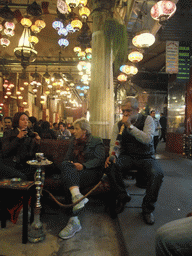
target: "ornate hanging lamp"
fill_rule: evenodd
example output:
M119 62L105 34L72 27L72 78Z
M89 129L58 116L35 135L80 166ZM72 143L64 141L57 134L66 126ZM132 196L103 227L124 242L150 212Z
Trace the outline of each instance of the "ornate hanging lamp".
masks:
M75 19L71 21L71 25L73 28L74 29L77 31L79 31L82 27L83 24L82 23L78 18L75 18Z
M176 11L176 4L171 1L165 0L163 1L158 1L151 9L151 16L154 20L158 20L161 25L163 25L169 18L173 16Z
M21 61L21 65L22 65L24 69L30 64L28 63L35 61L37 55L37 51L34 49L32 44L29 40L31 33L29 27L24 27L24 29L21 38L20 38L18 47L15 48L14 51L16 57Z
M142 31L136 34L136 35L132 40L133 45L138 48L147 48L154 44L155 40L155 36L153 34L146 30L145 30L143 31Z
M87 5L87 0L79 0L79 6L82 7Z
M129 63L125 65L123 65L120 67L120 71L129 76L132 76L137 74L138 72L137 66L136 68L131 62L129 65Z
M79 13L82 19L87 19L90 14L90 10L86 7L83 7L79 9Z
M127 81L127 75L126 75L122 73L117 77L118 81L123 82Z
M134 63L136 63L140 62L143 58L143 53L140 51L136 49L134 50L133 50L129 53L128 57L128 61L129 60Z
M28 16L25 17L21 19L21 24L25 27L31 27L32 23L32 22L28 17Z
M67 5L71 8L76 8L79 4L79 0L66 0Z

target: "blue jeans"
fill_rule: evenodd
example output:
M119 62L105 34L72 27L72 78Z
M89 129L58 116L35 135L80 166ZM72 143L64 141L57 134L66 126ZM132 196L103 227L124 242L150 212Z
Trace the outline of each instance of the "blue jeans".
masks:
M177 220L168 223L164 225L157 230L156 241L156 256L191 256L192 254L192 217L189 217Z
M163 179L164 175L162 170L155 159L151 157L149 158L143 159L135 157L131 157L127 155L120 155L118 158L116 163L122 173L132 169L136 169L138 172L138 176L141 172L142 175L146 176L147 180L147 183L146 194L143 200L142 207L143 212L148 213L150 213L154 211L160 188L163 181Z

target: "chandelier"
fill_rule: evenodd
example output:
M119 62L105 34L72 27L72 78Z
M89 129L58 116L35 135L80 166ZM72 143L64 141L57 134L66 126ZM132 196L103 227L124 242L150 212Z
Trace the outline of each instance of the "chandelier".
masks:
M25 26L21 37L19 41L18 47L15 48L14 51L16 57L21 61L21 65L22 65L24 69L28 66L30 62L34 62L36 58L37 54L37 52L34 48L32 43L29 40L29 39L31 35L30 28Z
M173 16L173 15L176 11L176 4L171 1L165 0L164 1L160 1L155 4L151 9L151 16L154 20L158 20L161 25L165 23L169 18Z
M142 31L138 33L132 40L132 42L135 47L142 48L147 48L154 44L155 40L155 36L148 31Z

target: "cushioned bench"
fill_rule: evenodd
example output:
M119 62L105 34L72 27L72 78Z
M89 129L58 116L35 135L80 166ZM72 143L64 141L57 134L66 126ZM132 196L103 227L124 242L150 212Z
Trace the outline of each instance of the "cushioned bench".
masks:
M60 199L63 194L63 187L56 165L60 163L64 160L70 141L71 140L58 140L44 139L42 140L41 140L39 152L42 152L46 158L52 161L53 161L54 165L52 165L45 169L45 177L44 190L48 190L50 192L57 198L58 196ZM105 205L109 212L112 218L116 217L116 214L114 213L114 209L111 203L110 204L111 198L110 200L111 196L110 186L107 177L102 181L102 182L98 188L92 192L90 196L94 196L102 194L102 197L105 202ZM110 140L108 139L103 139L103 140L105 147L105 156L107 157L109 154L109 148ZM86 188L81 191L84 195L92 189L94 187L88 187Z

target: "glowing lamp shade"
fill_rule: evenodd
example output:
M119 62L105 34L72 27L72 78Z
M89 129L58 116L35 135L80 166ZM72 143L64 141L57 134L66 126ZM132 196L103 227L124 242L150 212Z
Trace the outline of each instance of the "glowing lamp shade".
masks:
M69 45L69 41L67 39L61 38L60 40L59 38L58 44L62 47L64 48L68 46Z
M68 35L68 30L64 28L62 28L58 30L58 35L63 36L61 35L66 36Z
M33 46L34 45L38 43L39 41L39 39L35 36L30 36L28 40L29 40L30 44L31 42Z
M5 22L5 25L4 25L6 29L10 30L14 30L15 28L15 24L12 22Z
M127 75L131 75L129 76L133 75L136 75L138 73L138 69L132 64L128 64L130 65L123 65L120 67L120 71L126 74Z
M57 30L58 30L64 27L63 23L60 21L55 21L52 23L52 27Z
M23 101L23 105L27 105L28 103L25 101Z
M39 91L35 88L33 90L33 92L37 93L35 92Z
M65 1L70 8L74 8L78 6L79 4L79 0L67 0Z
M75 31L75 30L70 23L66 26L67 31L70 33L74 33Z
M4 30L5 35L9 36L10 37L15 35L15 32L13 30L5 29Z
M85 50L86 54L91 54L92 52L92 48L86 48Z
M79 31L82 27L82 22L80 20L76 19L71 22L71 26L77 31Z
M87 0L79 0L79 5L80 7L88 5L87 4Z
M39 28L40 28L40 30L44 28L45 28L46 24L44 21L45 20L39 19L35 21L35 25Z
M133 51L128 55L128 58L131 62L135 63L140 62L143 58L143 54L141 52L137 51Z
M81 52L81 48L79 47L74 47L73 51L76 53L77 53Z
M18 99L23 99L23 96L18 96Z
M38 33L42 30L40 28L35 25L32 25L31 27L31 31L34 33Z
M165 1L160 1L155 4L151 9L151 16L154 20L158 20L160 24L164 22L168 19L173 16L173 15L176 11L176 4L171 1L167 1L163 0Z
M127 76L124 74L122 73L117 77L118 81L123 82L127 81Z
M21 24L25 27L30 27L32 25L32 21L28 18L26 17L22 19L21 20Z
M5 47L9 46L10 42L9 39L5 38L1 38L0 41L1 45L4 47Z
M79 13L81 17L82 18L83 18L87 19L90 14L90 10L86 7L83 7L79 9Z
M87 54L83 51L82 51L78 53L78 57L85 57L86 55Z
M144 31L135 36L132 40L132 42L135 47L142 48L147 48L154 44L155 40L155 36L149 32L148 31Z

